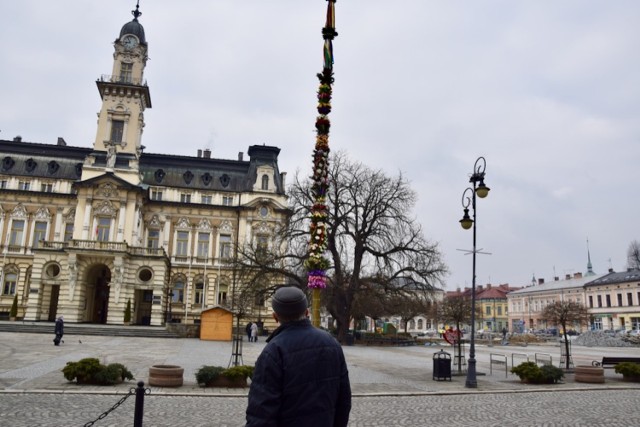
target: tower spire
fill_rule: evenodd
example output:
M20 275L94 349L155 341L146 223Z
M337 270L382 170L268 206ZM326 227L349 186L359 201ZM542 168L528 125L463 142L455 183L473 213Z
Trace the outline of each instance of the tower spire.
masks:
M136 9L131 12L133 15L135 20L137 21L137 18L142 15L142 12L139 11L139 0L137 0Z
M588 256L587 271L586 276L591 276L595 275L595 272L593 270L593 269L590 257L589 241L587 237L587 248Z

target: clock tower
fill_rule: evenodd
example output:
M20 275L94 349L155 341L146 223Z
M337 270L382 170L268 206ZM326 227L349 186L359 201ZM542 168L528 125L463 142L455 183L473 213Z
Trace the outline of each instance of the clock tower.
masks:
M114 43L113 66L111 74L101 76L96 82L102 101L102 106L98 116L98 125L94 146L93 161L83 167L88 174L83 174L83 179L96 175L99 169L107 169L135 184L139 183L138 163L142 151L141 138L144 126L144 110L151 107L151 102L149 89L144 78L144 71L148 57L148 47L143 26L137 21L141 14L138 3L132 12L134 19L123 26L118 37Z

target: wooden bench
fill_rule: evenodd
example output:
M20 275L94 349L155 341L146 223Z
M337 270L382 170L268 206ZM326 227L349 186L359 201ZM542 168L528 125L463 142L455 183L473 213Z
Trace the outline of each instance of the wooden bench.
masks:
M620 363L628 362L640 364L640 357L603 357L601 362L597 361L592 361L592 366L606 368L612 368L616 365Z

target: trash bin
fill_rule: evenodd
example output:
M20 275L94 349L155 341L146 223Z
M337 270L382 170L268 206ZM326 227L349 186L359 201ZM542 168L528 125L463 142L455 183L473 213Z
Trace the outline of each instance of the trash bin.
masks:
M447 380L452 381L451 364L451 355L443 350L439 350L441 351L434 353L433 358L433 380L436 381Z

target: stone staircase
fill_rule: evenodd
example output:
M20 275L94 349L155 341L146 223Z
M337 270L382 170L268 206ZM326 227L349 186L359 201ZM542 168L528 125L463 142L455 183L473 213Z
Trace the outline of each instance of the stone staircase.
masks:
M118 336L133 337L170 338L180 338L177 334L170 332L163 326L127 326L113 325L91 324L81 324L65 323L64 327L65 335L76 335ZM54 322L39 322L19 321L0 321L0 332L35 333L49 334L54 335Z

